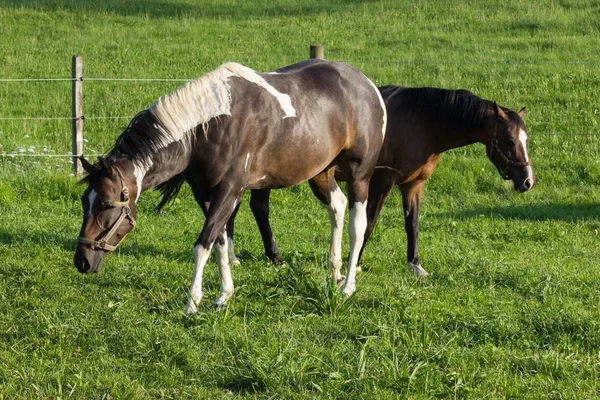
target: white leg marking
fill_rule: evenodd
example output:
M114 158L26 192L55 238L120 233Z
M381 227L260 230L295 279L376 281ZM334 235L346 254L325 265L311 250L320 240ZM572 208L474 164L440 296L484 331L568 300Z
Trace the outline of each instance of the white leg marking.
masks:
M202 276L204 267L210 255L211 247L205 249L202 245L198 245L193 248L194 262L195 264L192 279L192 284L189 293L188 304L185 310L186 314L193 314L197 312L196 306L202 298Z
M234 288L229 265L228 252L228 241L226 231L226 227L224 227L218 239L223 241L223 245L219 245L218 242L214 245L218 261L219 273L221 282L220 287L220 293L214 304L216 306L224 306L233 293Z
M418 277L428 276L430 274L425 270L424 270L420 264L421 263L415 264L411 262L409 260L407 263L408 269L412 272Z
M234 246L234 242L232 238L228 237L227 239L228 243L228 254L232 265L238 266L242 263L238 260L235 254Z
M356 202L350 211L349 227L350 253L348 268L345 282L341 293L348 297L355 291L356 283L356 273L359 254L363 243L365 230L367 225L366 206L367 203Z
M331 202L328 206L328 212L330 217L331 227L331 239L329 265L335 279L339 284L344 280L340 272L342 264L341 254L342 248L342 240L345 209L347 204L347 200L340 188L336 186L336 189L330 193Z
M93 205L98 195L98 193L93 189L88 193L89 208L87 211L87 216L90 217L92 213Z

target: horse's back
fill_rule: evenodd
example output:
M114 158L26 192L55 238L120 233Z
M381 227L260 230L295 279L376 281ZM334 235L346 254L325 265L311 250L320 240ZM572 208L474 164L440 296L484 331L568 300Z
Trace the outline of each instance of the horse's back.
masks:
M230 121L223 125L227 131L225 135L235 137L248 160L252 176L250 188L263 185L277 187L290 186L311 178L336 162L340 155L363 160L370 164L370 153L378 154L383 139L385 119L385 108L375 85L359 71L346 64L321 60L308 60L268 73L257 73L272 89L266 90L242 77L233 77L231 81L231 95L232 101ZM293 110L285 111L282 104L287 99ZM265 177L259 184L254 181L265 176L272 177L272 183L268 183Z

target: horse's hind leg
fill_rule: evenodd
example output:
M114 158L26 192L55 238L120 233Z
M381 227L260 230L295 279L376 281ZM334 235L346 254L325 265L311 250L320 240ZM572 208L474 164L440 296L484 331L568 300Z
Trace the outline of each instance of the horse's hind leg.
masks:
M228 221L226 227L226 234L228 254L229 259L233 265L240 265L240 261L237 258L235 254L234 241L234 230L235 218L238 212L240 207L240 203L238 203Z
M422 195L424 184L424 180L418 180L399 185L402 196L405 220L405 229L407 236L407 265L410 271L414 272L418 277L430 275L423 268L420 263L418 253L419 214Z
M274 263L283 264L281 257L272 232L269 220L270 206L269 208L270 189L262 189L260 190L251 190L250 206L260 231L267 257Z
M355 291L356 283L356 273L360 250L362 246L367 223L366 208L367 204L369 179L348 179L348 191L350 206L349 221L349 225L348 229L350 242L350 253L348 261L348 267L345 282L341 292L348 297Z
M398 176L398 172L387 169L381 168L376 168L370 180L369 187L369 194L367 206L367 224L362 245L359 256L359 263L368 240L375 226L382 208L393 187Z
M331 224L331 242L329 264L333 276L337 283L343 282L343 277L340 272L342 264L342 259L341 252L344 217L347 201L345 196L337 184L334 177L335 168L332 168L310 179L309 184L314 194L321 202L327 206Z

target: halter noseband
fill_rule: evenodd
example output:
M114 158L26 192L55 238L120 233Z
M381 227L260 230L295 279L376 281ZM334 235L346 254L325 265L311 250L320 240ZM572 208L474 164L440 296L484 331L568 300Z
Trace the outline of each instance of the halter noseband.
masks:
M128 219L131 225L135 228L136 223L131 214L131 210L129 206L129 190L125 183L121 170L116 165L114 166L121 180L122 188L121 193L123 197L123 200L112 203L112 207L122 206L120 215L116 221L113 224L108 232L98 240L93 240L82 237L78 237L78 242L83 244L90 245L93 250L97 250L114 251L125 238L128 235L126 234L114 245L109 245L108 242L119 228L124 220Z
M521 162L516 162L509 159L502 151L499 145L499 142L497 138L497 130L499 118L498 106L494 101L494 110L496 119L493 136L491 142L490 149L488 153L488 158L492 161L492 156L495 149L505 163L505 167L503 171L497 166L499 172L503 179L507 180L511 179L508 173L511 167L517 167L532 166L531 162L527 161Z

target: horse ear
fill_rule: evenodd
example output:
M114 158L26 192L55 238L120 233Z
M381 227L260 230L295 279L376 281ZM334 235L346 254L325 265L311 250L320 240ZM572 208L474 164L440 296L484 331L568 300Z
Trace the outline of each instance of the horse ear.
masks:
M503 111L501 107L500 107L495 103L494 102L496 109L496 113L497 117L501 118L502 119L507 120L508 118L507 114Z
M526 107L523 107L518 113L518 114L520 118L524 118L524 117L526 114Z
M105 158L99 157L98 160L98 162L102 171L103 171L108 175L106 176L112 177L113 173L113 171L112 169Z
M91 173L94 171L94 166L85 159L82 154L82 156L79 156L79 160L81 161L82 166L86 172Z

